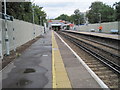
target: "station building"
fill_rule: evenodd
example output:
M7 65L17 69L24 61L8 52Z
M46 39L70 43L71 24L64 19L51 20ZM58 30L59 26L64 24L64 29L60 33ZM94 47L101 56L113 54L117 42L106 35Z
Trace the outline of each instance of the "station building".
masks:
M74 26L74 25L67 21L61 20L50 20L49 19L48 24L49 29L57 31L62 30L67 30L72 29L70 28Z
M61 30L63 27L65 23L65 21L61 20L50 20L49 19L48 24L49 29L56 30Z

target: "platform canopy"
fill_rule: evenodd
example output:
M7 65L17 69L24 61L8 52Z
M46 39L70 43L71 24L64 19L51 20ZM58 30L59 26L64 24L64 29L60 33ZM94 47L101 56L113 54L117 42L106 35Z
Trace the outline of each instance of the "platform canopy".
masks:
M61 26L61 24L51 24L51 26Z

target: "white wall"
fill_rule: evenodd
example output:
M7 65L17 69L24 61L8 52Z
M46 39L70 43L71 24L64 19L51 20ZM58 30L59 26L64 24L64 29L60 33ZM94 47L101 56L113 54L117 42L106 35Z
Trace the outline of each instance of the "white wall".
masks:
M108 23L101 23L101 25L103 28L102 32L105 32L105 33L110 33L110 31L111 29L117 29L117 30L120 30L118 29L118 26L120 26L120 25L118 25L118 22L108 22ZM81 25L81 26L76 26L76 30L78 30L78 31L89 31L90 29L95 29L97 33L98 32L98 28L100 26L100 24L88 24L88 25ZM120 24L120 23L119 23Z
M14 48L14 42L13 37L15 37L15 46L18 47L33 39L33 36L34 38L40 35L43 34L44 30L43 26L35 25L34 25L31 23L26 22L14 19L13 23L12 21L7 21L8 31L9 40L10 44L10 50L13 50ZM2 28L2 52L4 55L6 51L5 38L5 29L4 20L0 19L0 28ZM35 27L35 37L34 37L33 33L34 33L33 27L34 29ZM13 30L13 26L14 28L14 33Z

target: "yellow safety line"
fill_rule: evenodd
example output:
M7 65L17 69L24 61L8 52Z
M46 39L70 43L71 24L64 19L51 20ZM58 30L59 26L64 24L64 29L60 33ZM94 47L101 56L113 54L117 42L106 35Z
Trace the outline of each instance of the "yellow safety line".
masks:
M55 63L54 56L54 52L53 47L54 49L54 44L53 39L54 41L53 30L52 32L52 72L53 76L52 74L53 78L53 88L56 88L56 81L55 74L55 70L54 61Z
M60 52L56 41L55 38L53 30L52 32L52 69L53 79L53 83L52 87L55 88L72 88L71 85L71 83L70 82L65 68L64 65Z

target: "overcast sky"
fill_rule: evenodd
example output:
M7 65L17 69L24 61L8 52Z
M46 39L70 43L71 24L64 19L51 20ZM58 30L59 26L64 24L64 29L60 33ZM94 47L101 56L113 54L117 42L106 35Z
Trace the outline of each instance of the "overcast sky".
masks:
M38 5L43 7L43 9L47 14L47 15L50 19L55 18L60 15L62 14L66 14L69 15L73 14L75 9L78 9L82 12L86 12L84 11L89 10L89 6L90 6L92 2L97 1L101 1L106 4L109 5L113 6L112 5L116 2L119 2L120 0L34 0L36 1L32 0L30 1L33 1Z

